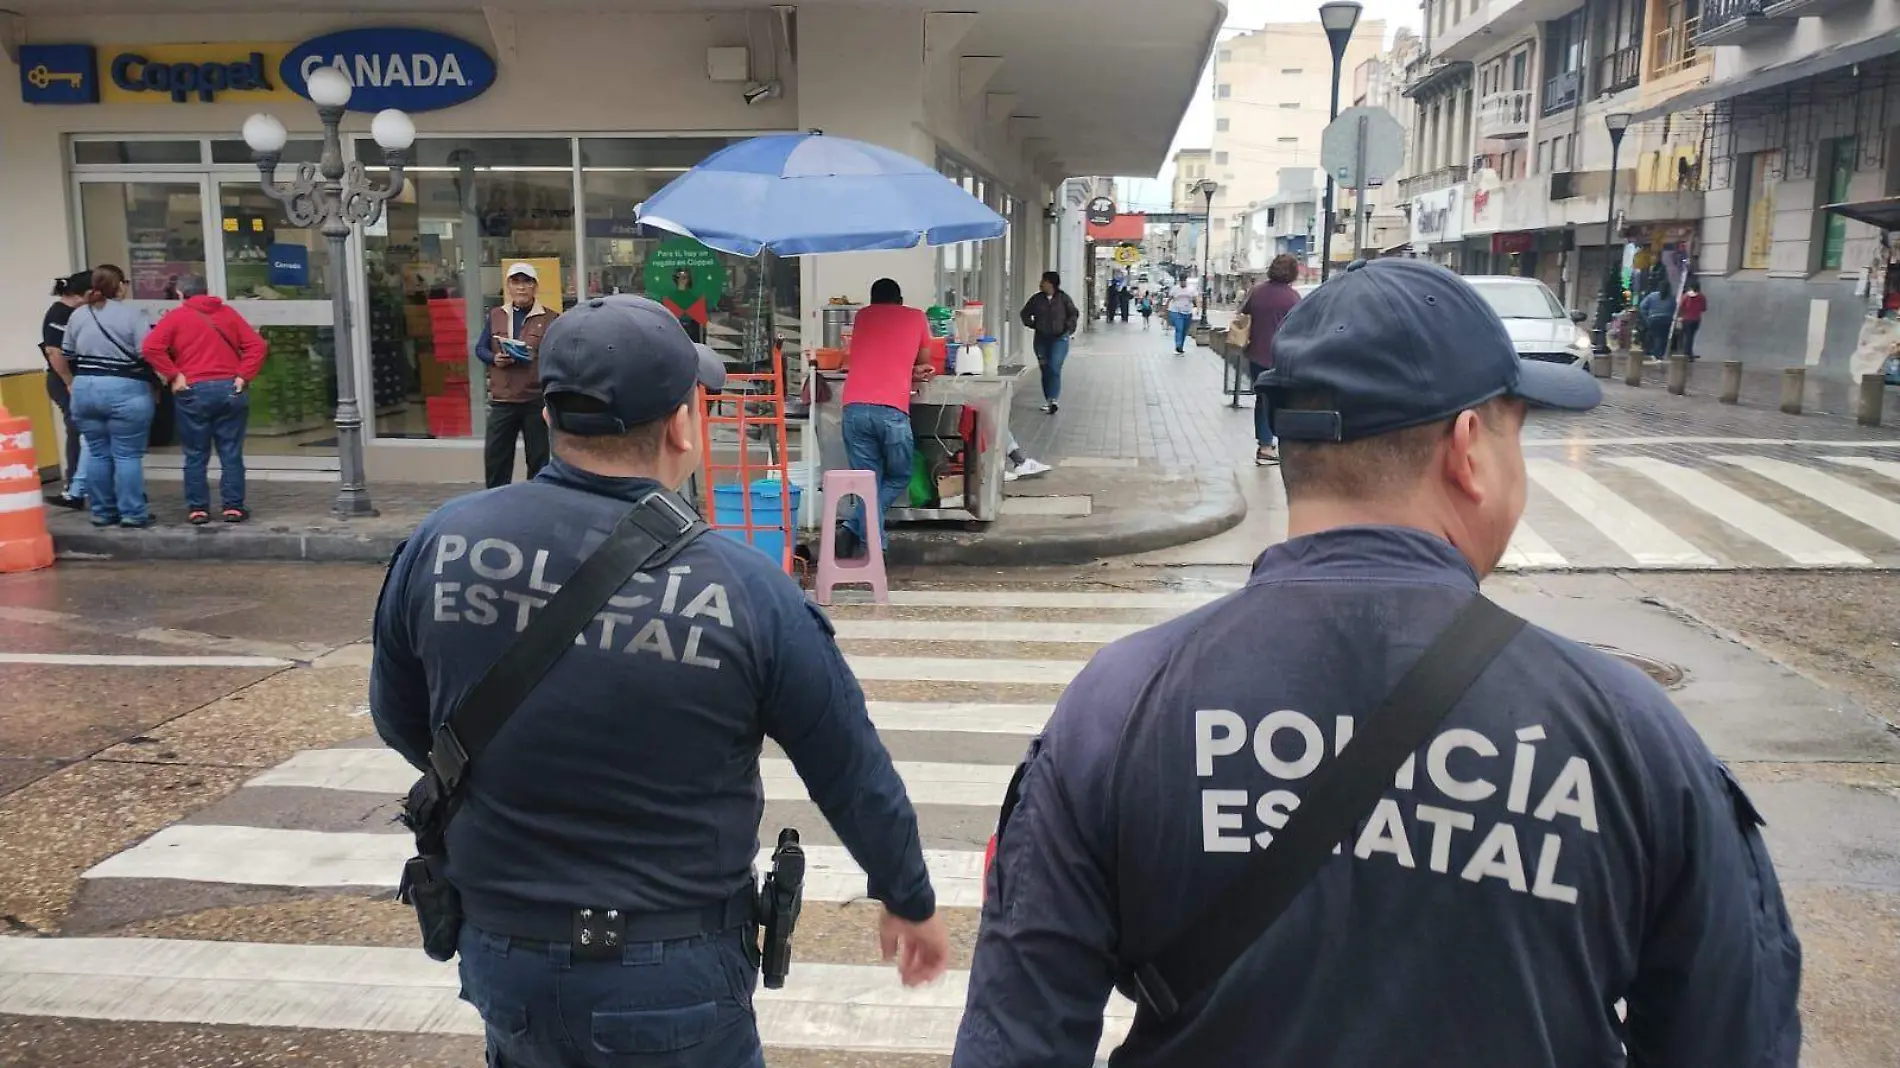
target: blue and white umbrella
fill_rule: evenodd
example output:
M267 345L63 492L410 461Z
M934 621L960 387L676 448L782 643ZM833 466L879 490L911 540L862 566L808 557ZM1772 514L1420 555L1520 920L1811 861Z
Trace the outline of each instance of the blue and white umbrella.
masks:
M762 135L727 147L673 181L636 209L636 219L643 225L689 237L715 249L749 257L768 250L780 256L900 249L993 239L1004 235L1008 222L961 187L916 159L873 144L815 133Z

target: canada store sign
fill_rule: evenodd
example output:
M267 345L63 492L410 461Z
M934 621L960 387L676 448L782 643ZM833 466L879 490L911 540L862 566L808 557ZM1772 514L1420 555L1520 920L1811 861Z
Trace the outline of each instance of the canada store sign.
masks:
M335 32L294 46L264 43L162 44L93 47L89 45L40 46L53 62L38 61L21 79L26 103L249 103L308 96L307 78L323 66L343 72L355 87L347 109L369 113L392 107L417 112L446 108L474 99L496 82L495 61L480 47L450 35L428 30L376 27ZM105 77L103 85L91 85L101 66Z

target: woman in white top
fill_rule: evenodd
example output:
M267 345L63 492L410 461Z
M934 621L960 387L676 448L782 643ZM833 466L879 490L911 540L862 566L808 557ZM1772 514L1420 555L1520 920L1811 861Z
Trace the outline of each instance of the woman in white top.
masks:
M1190 282L1181 284L1173 290L1168 307L1169 320L1174 330L1175 352L1178 356L1184 353L1188 332L1193 319L1198 292L1196 285Z

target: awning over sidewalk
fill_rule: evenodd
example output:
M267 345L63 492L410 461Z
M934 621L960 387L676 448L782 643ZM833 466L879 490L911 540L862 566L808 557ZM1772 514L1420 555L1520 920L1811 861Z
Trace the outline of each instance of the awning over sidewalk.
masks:
M1823 210L1888 231L1900 231L1900 196L1865 201L1838 203L1825 206Z
M1825 48L1796 60L1763 68L1742 76L1708 84L1678 95L1652 107L1635 112L1632 121L1639 123L1719 101L1776 87L1858 63L1866 62L1900 50L1900 27L1866 39Z

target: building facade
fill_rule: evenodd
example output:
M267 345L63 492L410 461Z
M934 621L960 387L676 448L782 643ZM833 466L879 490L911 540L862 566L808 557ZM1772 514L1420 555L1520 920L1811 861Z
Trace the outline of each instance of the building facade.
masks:
M0 281L31 297L80 265L117 262L131 275L131 298L157 315L192 281L231 301L270 338L274 353L253 399L253 467L333 471L336 340L327 247L265 195L239 130L250 113L270 112L290 130L278 179L317 157L321 132L314 107L298 92L310 64L342 66L358 87L353 105L402 106L418 126L404 188L377 223L351 238L340 278L354 311L349 339L370 435L368 462L375 479L478 478L484 401L481 372L453 318L499 302L504 265L523 258L538 265L546 304L617 292L659 293L684 265L694 280L687 305L703 300L707 341L733 358L755 358L781 336L793 365L830 297L861 299L875 278L895 277L913 303L973 300L1007 311L1059 254L1064 219L1081 210L1063 199L1067 175L1157 171L1219 27L1220 6L1206 0L1160 29L1133 0L1086 4L1091 32L1051 41L1040 16L1007 2L977 2L947 14L911 5L738 3L690 13L662 0L610 0L585 11L434 3L424 12L367 15L340 0L260 0L244 13L201 14L195 5L156 3L139 15L95 15L45 0L16 0L0 18L10 93L0 97L0 171L11 209L0 220ZM883 144L931 164L1011 222L1006 238L979 244L785 260L736 258L636 226L634 208L673 178L733 141L762 132L812 130ZM0 324L0 373L37 371L37 317L19 314ZM386 175L364 111L345 115L342 154L380 181ZM1023 345L1006 314L992 317L1008 344ZM1106 72L1140 62L1140 85Z
M1332 62L1330 47L1321 24L1316 22L1276 23L1220 41L1216 49L1212 78L1215 122L1209 175L1220 184L1210 220L1215 278L1237 274L1247 263L1239 217L1278 191L1280 171L1292 167L1318 168L1321 135L1329 120ZM1386 26L1378 19L1359 22L1342 59L1341 108L1351 101L1353 71L1383 51Z

